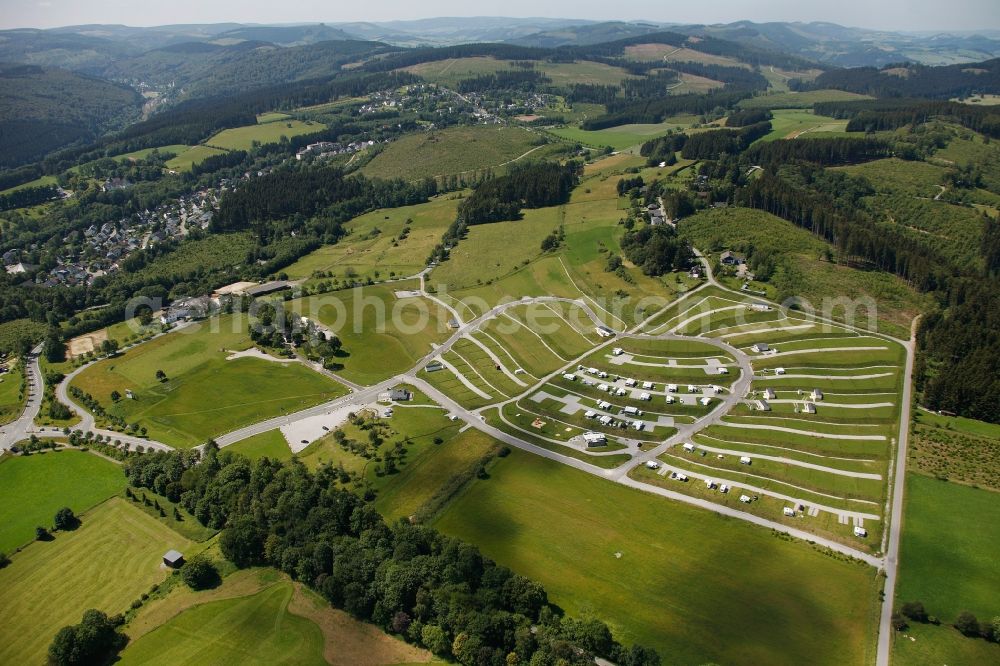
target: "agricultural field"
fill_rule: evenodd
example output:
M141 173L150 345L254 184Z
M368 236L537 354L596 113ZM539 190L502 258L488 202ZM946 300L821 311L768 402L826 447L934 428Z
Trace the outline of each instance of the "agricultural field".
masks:
M173 664L199 664L210 658L212 663L229 664L312 663L339 666L376 666L430 661L430 654L381 632L376 626L357 621L344 612L331 608L327 602L300 583L293 583L273 569L247 569L226 575L220 587L196 593L183 585L174 585L166 595L148 601L124 629L132 640L121 656L121 664L147 663L169 657Z
M825 116L816 115L811 110L791 109L775 109L773 112L772 131L758 141L769 141L781 139L788 139L807 138L811 136L818 136L827 137L831 134L838 134L846 132L847 121Z
M764 289L768 298L781 302L790 297L805 299L817 310L834 306L836 299L847 298L858 305L855 326L868 327L868 312L864 304L869 298L876 304L878 331L902 338L908 338L910 321L926 304L926 300L897 277L881 272L863 272L825 261L826 255L835 256L833 248L807 231L762 211L738 208L703 211L687 219L679 231L697 247L710 255L710 261L717 262L719 252L729 249L740 254L752 247L761 257L770 257L774 263L773 274L766 283L755 283L755 287ZM726 285L737 290L743 281L724 274L716 276ZM842 319L845 313L842 305L832 310L832 318ZM757 268L751 261L751 271Z
M0 324L0 353L18 353L24 345L28 350L44 338L47 329L45 324L27 319L15 319Z
M418 180L425 178L461 174L489 168L496 168L515 160L539 148L544 141L540 136L520 127L474 126L463 126L408 134L389 144L360 171L365 175L372 178Z
M982 620L988 620L1000 614L996 592L1000 587L1000 563L994 555L1000 548L1000 533L988 526L996 526L1000 520L1000 503L996 492L963 486L912 473L907 475L903 530L900 547L900 568L896 594L896 602L921 601L929 614L936 616L946 623L953 622L962 611L970 611Z
M451 315L438 304L423 297L396 298L394 291L415 289L419 286L414 280L395 283L358 288L295 300L286 304L287 309L318 322L336 334L343 343L342 351L336 360L339 373L348 380L366 384L372 384L409 369L422 357L432 351L432 345L444 341L450 332L447 322Z
M310 121L288 120L280 122L266 122L260 124L222 130L205 141L205 146L226 150L249 150L256 144L278 143L283 136L289 138L300 135L319 132L327 127L323 124Z
M683 129L690 123L672 122L665 122L656 124L628 124L595 131L587 131L574 126L567 126L546 130L550 133L562 139L593 147L600 147L609 146L616 150L621 150L636 146L666 133L671 130Z
M428 81L452 87L462 80L478 76L512 69L511 63L487 57L468 57L421 63L403 69ZM563 87L573 84L589 84L616 85L629 76L625 70L601 63L589 61L579 61L571 63L539 62L535 63L535 69L550 78L554 87Z
M638 44L626 47L625 54L626 58L643 61L661 60L666 63L673 62L686 62L733 67L749 68L749 66L736 59L707 53L686 47L676 47L671 45L650 43L651 44Z
M742 108L795 109L812 109L814 104L821 102L850 101L872 99L868 96L850 92L830 89L798 92L781 92L755 96L741 101L739 105Z
M913 416L908 451L910 469L926 475L960 484L1000 491L1000 427L993 424L956 417L944 417L918 409Z
M11 558L11 564L0 571L0 589L4 589L4 603L0 608L0 662L10 664L40 663L44 661L47 647L60 627L78 622L85 609L94 608L113 614L124 612L132 601L168 575L161 567L162 554L172 548L190 555L198 549L194 544L122 499L114 498L81 515L81 526L71 532L57 534L53 541L33 543Z
M282 363L255 357L227 358L233 353L251 347L244 323L230 315L202 322L135 347L118 356L97 362L76 376L71 384L92 395L112 414L146 427L151 438L174 446L189 447L198 445L210 438L251 423L325 402L344 394L345 389L325 376L297 363ZM124 397L128 389L134 392L135 399L122 398L114 404L110 397L114 390ZM157 370L163 370L167 377L163 382L156 379Z
M353 219L345 225L348 235L333 245L326 245L300 259L284 270L292 280L330 274L334 277L352 279L381 278L414 275L425 267L427 259L447 228L454 220L459 200L453 196L442 196L424 204L391 209L380 209ZM401 239L404 229L406 238Z
M475 482L435 521L435 528L477 544L486 555L544 584L552 601L574 616L594 615L607 622L618 640L651 645L676 664L731 663L797 664L801 663L860 664L874 660L874 634L878 609L874 569L827 555L806 544L775 536L755 527L625 488L548 460L515 450L490 468L490 479ZM650 534L662 536L651 546Z
M0 458L0 552L9 553L35 539L35 526L50 528L57 509L68 506L78 515L122 491L127 484L120 466L91 453L68 450L25 456L14 456L7 454Z
M167 169L178 171L189 171L195 164L199 164L209 157L225 154L226 151L204 145L198 145L185 150L166 162Z

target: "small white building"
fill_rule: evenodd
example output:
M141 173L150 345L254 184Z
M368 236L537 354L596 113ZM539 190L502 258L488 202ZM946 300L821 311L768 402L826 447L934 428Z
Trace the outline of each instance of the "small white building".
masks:
M786 372L785 368L781 367L777 367L774 371L776 375L784 375L787 373Z
M636 431L643 431L645 426L644 422L640 421L633 421L632 426Z
M649 390L654 388L654 384L652 382L644 381L642 384L642 388L645 389Z
M814 388L810 394L810 399L815 402L822 401L824 397L822 391L818 388Z
M598 404L598 408L604 410L610 409L611 408L611 404L605 401L599 401Z
M728 493L730 488L727 484L722 484L719 489L721 493Z
M816 414L817 410L815 404L806 402L802 408L802 413L807 414Z
M612 354L616 356L620 355L623 353L623 349L619 347L617 347L612 350Z
M688 392L690 393L694 393L698 391L698 389L695 385L689 384L687 388Z
M599 371L597 374L599 378L604 379L608 378L608 373L604 371Z
M632 406L627 406L623 408L622 412L629 415L639 415L642 413L636 407Z
M612 417L608 415L602 415L598 420L601 424L606 426L610 426L613 421Z
M771 307L769 305L762 303L753 303L749 306L751 310L757 312L766 312L771 310Z
M855 536L862 538L867 537L867 531L865 527L859 526L855 526L853 531Z
M594 432L585 432L583 435L584 440L588 447L604 446L607 442L606 436L602 433Z
M600 325L595 328L595 330L600 337L605 338L610 338L615 336L615 332L607 326Z
M795 512L793 508L789 507L784 507L783 510L783 514L786 516L793 517L795 516Z
M650 469L659 469L660 465L657 461L653 460L651 460L646 462L646 467Z
M668 392L677 392L678 388L678 384L667 384L667 388L666 386Z
M752 461L750 457L746 456L741 456L739 460L740 463L746 465L751 465Z
M569 381L575 381L577 378L575 374L569 373L565 373L564 375L563 373L563 378Z
M625 388L619 387L615 392L616 396L622 397L626 395L628 393Z
M739 501L743 503L747 503L747 504L751 502L751 498L748 496L744 494L739 497Z
M715 488L716 483L714 480L710 479L706 479L705 482L707 489L711 490Z
M700 402L703 406L707 406L711 404L711 398L707 397L701 397Z
M586 419L587 418L590 419L595 417L597 413L592 410L587 410L584 415Z
M774 390L770 388L765 388L763 392L763 399L768 400L772 400L776 398L776 395Z
M751 350L756 353L762 353L770 351L770 347L767 343L759 342L751 346Z
M647 392L642 392L639 397L640 400L647 401L651 400L651 394Z
M602 383L597 386L598 390L602 391L603 392L608 392L610 389L609 385L604 383Z
M672 404L676 401L675 400L674 396L670 395L667 395L665 399L666 403L668 404Z
M626 381L624 382L626 386L632 387L636 386L637 382L635 379L629 378L624 380Z
M598 369L594 367L589 367L588 369L587 367L587 372L591 374L596 375L600 372Z
M687 443L683 444L683 449L688 452L693 452L695 449L695 445L691 443Z
M684 482L688 481L688 476L684 473L677 473L676 476L677 480L684 481Z

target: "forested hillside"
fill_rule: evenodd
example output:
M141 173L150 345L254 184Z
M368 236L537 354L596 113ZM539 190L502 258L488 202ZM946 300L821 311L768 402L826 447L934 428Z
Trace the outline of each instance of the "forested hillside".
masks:
M58 69L24 65L0 64L0 167L12 167L44 157L49 152L75 142L92 141L103 133L137 119L142 99L134 90L105 81Z

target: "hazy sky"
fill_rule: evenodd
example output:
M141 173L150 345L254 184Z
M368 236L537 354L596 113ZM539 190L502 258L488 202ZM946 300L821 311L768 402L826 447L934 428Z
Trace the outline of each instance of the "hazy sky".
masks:
M620 2L585 0L506 0L491 2L460 0L377 0L366 2L301 0L119 0L0 0L0 27L50 27L90 23L107 23L143 26L182 23L250 22L263 23L374 21L450 16L538 16L608 20L648 20L683 23L710 23L743 20L828 21L850 26L902 30L1000 30L1000 0L771 0L719 0L703 3L686 0L635 0Z

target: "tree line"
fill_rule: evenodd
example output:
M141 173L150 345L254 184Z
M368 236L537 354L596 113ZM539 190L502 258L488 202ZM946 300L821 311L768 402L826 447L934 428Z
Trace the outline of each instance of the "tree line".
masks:
M867 100L815 103L814 108L816 114L849 120L847 132L891 131L909 125L915 126L939 117L953 120L967 128L994 138L1000 138L1000 110L990 106L980 107L955 102L908 98L898 99Z
M572 161L564 165L552 162L541 162L510 165L507 174L482 182L473 193L459 205L458 218L468 225L519 219L521 208L538 208L557 205L567 202L573 188L578 181L582 168L578 162Z
M683 147L682 154L685 159L715 159L724 154L737 154L747 149L754 141L767 135L772 129L771 122L766 120L737 129L723 129L697 133L689 136Z
M641 646L625 647L614 640L607 626L599 621L568 618L549 602L543 587L483 557L474 546L405 520L388 525L370 503L341 487L337 470L327 464L314 473L298 462L281 462L264 458L253 463L239 455L221 451L210 441L200 462L197 451L155 453L128 459L123 467L132 486L147 488L161 487L165 495L188 510L201 524L222 529L219 544L224 555L239 567L274 566L317 591L332 605L442 657L467 665L592 664L596 655L626 666L654 666L661 662L656 652Z
M831 88L879 97L942 98L962 97L974 93L1000 93L1000 57L982 62L940 66L930 66L914 63L890 64L882 68L862 67L826 70L810 83L789 84L794 89L826 89Z

